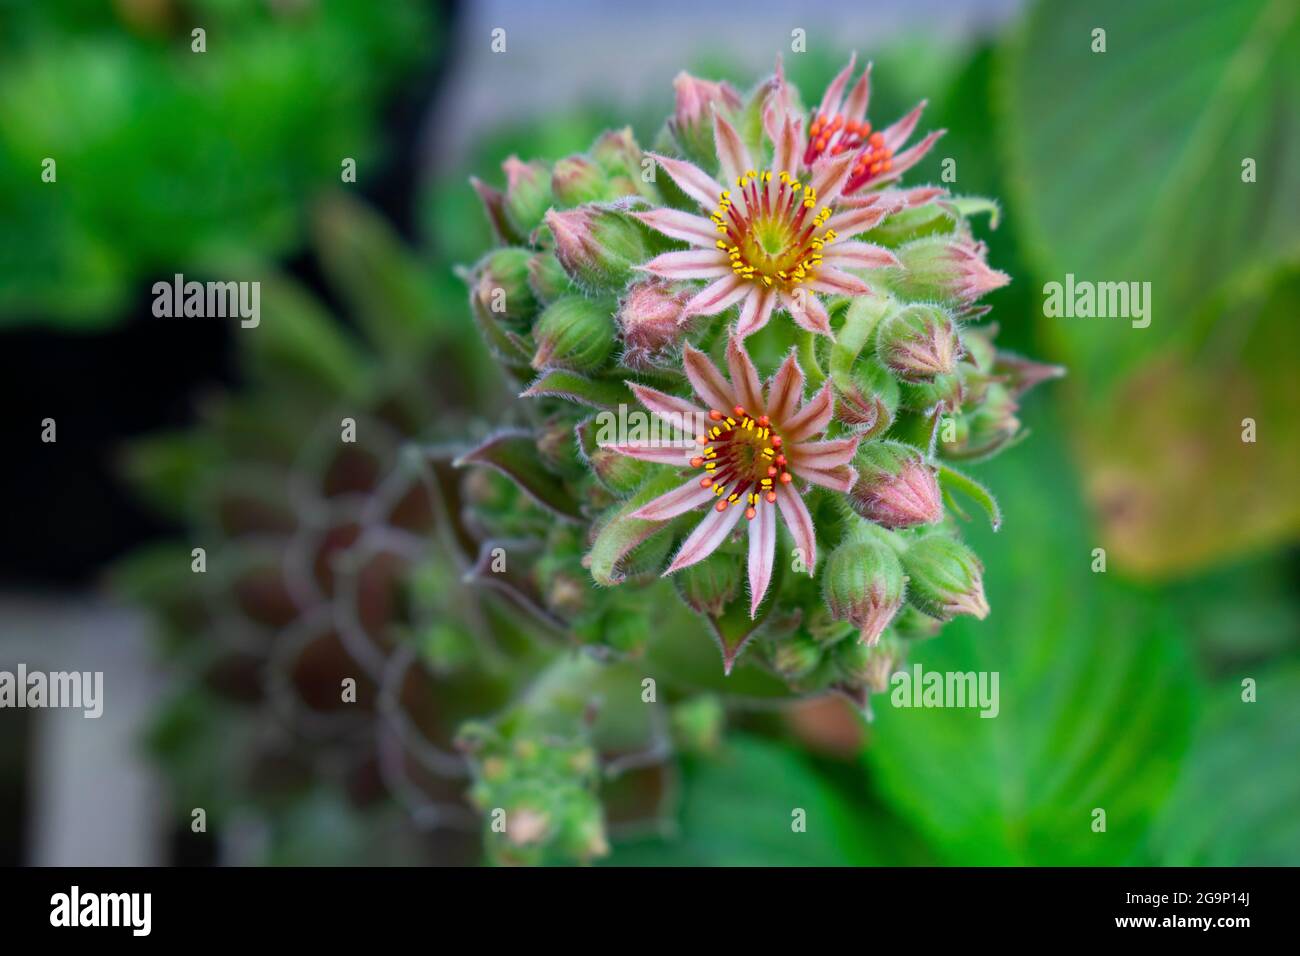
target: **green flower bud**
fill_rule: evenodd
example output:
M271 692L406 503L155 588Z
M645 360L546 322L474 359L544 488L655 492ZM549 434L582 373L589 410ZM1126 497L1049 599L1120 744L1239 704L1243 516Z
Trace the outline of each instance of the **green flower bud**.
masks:
M863 236L864 240L891 248L897 248L910 241L924 237L950 234L957 228L958 218L952 207L944 203L931 201L908 207L893 213Z
M552 210L545 215L545 222L554 237L556 256L568 275L581 286L597 290L620 290L631 277L633 267L649 259L645 234L641 225L619 211L588 205L563 212Z
M939 376L953 374L962 345L955 322L946 311L930 305L911 305L896 310L883 321L878 331L876 346L878 358L901 379L908 382L929 382Z
M919 450L900 442L879 440L861 444L853 461L859 477L850 493L849 502L854 511L868 520L890 529L907 528L937 522L943 517L943 503L934 468L928 464Z
M733 111L742 108L743 101L739 93L727 83L702 80L682 71L674 80L676 99L674 114L668 121L668 127L681 153L693 162L715 164L717 155L714 141L712 116L714 109Z
M607 176L600 166L585 156L577 155L564 158L555 163L552 171L551 188L556 199L565 206L575 206L612 198L609 193Z
M811 674L821 662L822 650L819 644L811 637L805 634L799 633L777 645L773 658L773 666L788 681L797 681Z
M943 534L935 533L912 540L902 555L902 562L909 579L907 600L922 612L941 620L948 620L959 614L968 614L980 619L986 617L989 611L982 584L983 567L977 556L963 544Z
M903 661L904 656L896 638L887 636L874 646L856 642L843 644L835 650L835 665L850 684L863 687L870 693L882 693L889 687L889 679Z
M512 155L503 164L507 179L504 207L505 217L517 233L526 236L541 224L544 215L554 202L550 187L550 174L545 164L539 161L525 163Z
M531 318L536 310L538 303L529 282L529 262L533 254L527 249L508 247L490 252L476 267L472 292L476 307L483 315L507 320L518 325Z
M957 235L929 237L915 240L900 247L896 252L903 268L892 270L886 278L888 285L899 297L911 300L927 300L956 305L967 305L992 290L1007 284L1010 280L1006 274L987 266L985 245Z
M862 535L853 537L837 546L828 557L823 579L823 594L827 607L835 618L848 621L859 629L861 642L868 644L877 644L882 633L902 605L904 593L903 569L893 547L876 535Z
M741 563L733 555L715 552L707 558L678 572L675 578L679 593L685 603L697 613L721 616L725 609L739 595L741 584Z
M615 332L611 305L572 294L558 299L540 314L533 331L537 349L531 364L536 369L555 367L583 372L596 370L605 364L614 350Z
M906 605L899 612L892 623L892 629L901 638L911 640L919 640L936 636L942 627L942 622L923 613L910 605Z
M950 410L960 408L965 396L964 384L960 373L940 375L929 381L912 382L900 381L900 406L914 411L929 412L938 407Z
M986 388L981 403L961 418L962 428L958 441L943 443L940 447L945 457L960 460L982 459L991 456L1012 442L1020 432L1021 423L1017 417L1019 406L1012 394L1003 386L997 383L989 383Z
M553 252L542 251L534 254L528 262L528 282L536 301L542 305L550 304L562 296L576 293L580 291L570 278Z
M607 131L598 138L591 150L592 157L609 176L608 194L612 197L640 195L659 204L660 197L653 180L646 177L647 170L655 169L652 161L647 160L628 126L622 129Z

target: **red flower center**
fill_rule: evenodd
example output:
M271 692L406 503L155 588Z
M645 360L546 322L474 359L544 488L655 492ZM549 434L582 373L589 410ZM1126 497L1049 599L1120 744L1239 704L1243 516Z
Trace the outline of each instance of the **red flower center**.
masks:
M697 442L703 446L702 454L691 459L691 465L706 472L699 482L702 488L712 488L719 499L715 507L721 511L745 498L745 518L754 519L759 502L776 503L776 483L789 483L792 479L782 447L782 437L774 432L767 415L751 417L742 406L736 405L729 416L718 410L710 410L710 419L716 424L697 437Z
M829 155L838 155L847 151L862 149L854 164L844 190L845 194L852 192L882 172L888 172L892 167L893 151L885 145L884 134L871 131L870 122L845 121L843 116L837 114L832 116L814 115L809 130L808 146L804 158L804 165L809 165L829 149Z

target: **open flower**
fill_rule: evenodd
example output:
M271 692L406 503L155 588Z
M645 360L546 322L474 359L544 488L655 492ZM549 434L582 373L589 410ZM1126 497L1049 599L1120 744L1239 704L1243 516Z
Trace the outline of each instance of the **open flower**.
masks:
M748 150L730 122L716 111L713 118L715 143L722 174L732 188L726 188L707 173L687 161L651 154L681 189L708 213L707 217L669 208L659 208L636 214L646 225L695 248L662 254L639 268L672 280L712 280L686 304L681 317L716 314L739 302L740 314L735 332L741 339L765 326L779 303L803 329L830 336L829 312L817 294L857 296L871 292L865 281L845 269L866 269L897 265L897 258L887 249L851 238L875 226L895 207L870 196L851 209L838 209L838 201L855 159L848 154L818 165L803 182L790 172L799 168L799 146L794 117L787 116L775 142L773 169L756 171Z
M800 161L804 170L815 169L819 164L843 155L852 155L853 161L841 191L846 197L868 186L881 186L895 181L924 157L945 131L933 131L912 147L899 152L913 133L926 104L923 100L902 118L883 130L874 130L866 117L870 94L870 63L845 97L857 61L854 53L847 65L827 88L819 105L810 115L805 134L801 122L794 120L799 129ZM793 119L793 110L781 64L778 59L776 79L764 116L766 130L775 140L785 123Z
M748 570L752 617L756 615L771 580L776 550L777 512L790 531L811 574L816 562L816 539L812 519L794 482L795 478L847 493L857 480L851 464L859 438L818 440L831 420L834 402L829 382L804 404L804 375L792 353L763 389L753 364L738 338L731 338L727 352L730 382L703 353L686 344L683 357L685 373L701 405L636 383L628 383L647 410L671 426L681 429L684 422L701 423L693 444L687 435L677 442L608 444L605 448L636 459L674 465L687 465L698 471L680 486L640 507L631 517L662 522L691 510L707 508L707 513L684 542L664 574L669 574L703 560L726 541L743 515L747 520L749 548Z

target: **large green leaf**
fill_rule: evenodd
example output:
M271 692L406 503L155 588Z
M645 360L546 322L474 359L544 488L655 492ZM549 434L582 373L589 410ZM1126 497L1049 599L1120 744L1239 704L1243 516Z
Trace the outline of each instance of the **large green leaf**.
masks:
M1144 3L1106 0L1096 3L1041 3L1031 12L1007 49L1000 92L1007 122L1003 140L1012 172L1013 198L1042 279L1062 281L1067 273L1092 281L1150 281L1154 303L1150 328L1137 330L1121 319L1056 319L1050 327L1087 366L1091 389L1189 332L1206 297L1225 279L1296 257L1300 247L1300 115L1294 107L1300 95L1300 7L1291 0L1150 0ZM1249 157L1257 163L1255 183L1242 182L1242 162ZM1092 52L1094 29L1105 30L1106 52Z
M688 764L677 824L680 830L673 838L621 845L609 860L613 865L726 866L798 866L883 865L917 861L921 856L905 827L876 803L851 799L817 771L810 761L777 744L741 734L730 737L719 755ZM806 831L796 833L792 825L797 808L805 812Z
M1035 439L989 465L989 484L1000 491L1007 521L996 535L982 522L972 521L966 533L986 565L986 588L993 612L986 621L955 620L936 638L915 648L911 662L929 671L998 672L998 716L984 719L977 709L908 709L893 706L891 693L873 698L876 718L866 757L887 799L956 864L1115 864L1129 859L1177 774L1193 711L1195 688L1178 624L1154 596L1126 587L1107 574L1091 572L1093 540L1083 521L1078 497L1052 421L1035 427ZM1106 811L1106 832L1093 832L1094 809Z
M1151 839L1151 861L1167 865L1235 866L1240 865L1300 865L1300 698L1300 668L1295 664L1275 668L1242 667L1241 678L1218 685L1209 697L1209 705L1175 793L1162 813ZM1244 701L1241 680L1248 677L1256 682L1254 702Z
M1110 0L1096 5L1044 3L1032 13L1004 51L997 87L1006 127L1001 138L1009 165L1012 215L1021 223L1038 282L1076 280L1150 282L1149 328L1133 328L1128 318L1044 318L1042 326L1071 372L1065 388L1074 400L1073 429L1087 458L1089 490L1117 568L1153 577L1183 573L1293 538L1300 525L1300 506L1292 490L1300 433L1293 416L1298 391L1292 368L1300 230L1300 125L1294 105L1300 95L1300 7L1290 0L1247 0L1227 5L1205 0L1160 0L1139 4ZM1261 434L1257 444L1242 443L1242 419L1256 419ZM1106 30L1106 52L1092 52L1094 29ZM1255 163L1255 182L1242 181L1245 160Z

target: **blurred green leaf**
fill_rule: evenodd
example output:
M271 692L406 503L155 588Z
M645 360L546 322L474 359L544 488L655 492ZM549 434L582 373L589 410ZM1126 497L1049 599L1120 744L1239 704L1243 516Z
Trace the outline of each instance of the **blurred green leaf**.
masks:
M877 805L850 799L818 773L810 761L779 745L740 733L729 737L720 754L707 760L694 760L688 765L678 820L680 834L674 839L630 843L617 848L609 863L626 866L815 866L880 865L899 862L900 855L916 851L907 849L898 822ZM793 831L794 810L805 810L806 832Z
M1210 695L1206 716L1196 735L1184 773L1173 796L1161 814L1151 840L1152 863L1181 866L1300 866L1300 859L1300 743L1300 667L1293 663L1271 668L1244 667L1240 678L1222 683ZM1243 702L1242 677L1256 680L1256 702Z
M1151 327L1136 332L1123 320L1059 319L1052 326L1073 358L1085 364L1090 389L1115 380L1127 369L1215 316L1197 315L1208 294L1227 278L1296 258L1300 248L1300 116L1294 108L1300 93L1300 7L1291 0L1242 0L1227 5L1211 0L1155 0L1145 3L1106 0L1092 4L1040 3L1028 16L1007 47L1000 84L1012 189L1040 277L1062 281L1068 272L1084 281L1151 281L1154 304ZM1256 160L1258 182L1243 182L1242 162L1248 157ZM1106 52L1093 53L1093 29L1105 29Z
M988 466L989 484L1000 491L1007 521L997 535L977 521L966 532L984 563L991 615L982 623L963 618L948 624L941 636L917 646L910 661L930 671L998 672L1000 710L995 718L981 718L977 709L908 709L892 707L889 691L872 700L877 714L866 756L886 799L954 862L967 865L1114 864L1128 860L1177 774L1195 704L1195 687L1179 624L1157 598L1090 571L1094 541L1088 532L1055 421L1036 425L1036 438ZM1106 833L1092 832L1094 807L1106 812Z

